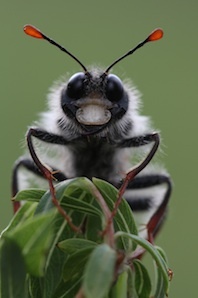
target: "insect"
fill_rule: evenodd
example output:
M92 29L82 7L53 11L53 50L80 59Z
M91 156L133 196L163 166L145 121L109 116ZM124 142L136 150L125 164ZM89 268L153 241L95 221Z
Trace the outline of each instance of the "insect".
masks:
M12 181L12 193L13 197L22 188L27 187L25 178L29 177L26 173L32 174L34 182L36 177L42 181L48 180L52 190L52 173L58 182L75 177L85 176L89 178L97 177L108 181L120 190L120 196L124 195L130 206L134 212L139 223L147 226L147 231L142 232L145 238L154 238L164 219L171 191L171 181L168 173L162 168L154 166L150 163L158 148L160 140L159 133L152 130L149 118L141 115L139 111L140 97L138 90L131 84L122 82L120 78L110 72L113 66L149 42L160 39L164 32L160 29L156 29L143 41L111 64L104 70L96 68L89 70L69 51L31 25L25 25L24 30L28 35L45 40L57 47L75 60L81 67L83 71L73 75L68 79L64 79L54 85L48 96L48 111L42 114L39 122L34 126L30 127L27 133L27 142L30 154L22 157L17 160L14 166ZM137 155L143 154L143 161L137 166ZM13 209L16 211L20 207L16 201ZM39 141L42 146L37 146ZM129 170L130 166L134 169Z

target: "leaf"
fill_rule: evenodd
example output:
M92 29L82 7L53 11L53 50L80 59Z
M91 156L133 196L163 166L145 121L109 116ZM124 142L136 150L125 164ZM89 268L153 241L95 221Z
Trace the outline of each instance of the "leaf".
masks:
M53 293L56 291L57 285L61 282L62 278L62 272L64 264L65 257L63 253L61 253L59 249L55 248L53 251L53 254L43 277L40 278L32 276L29 277L29 289L31 289L31 297L42 298L47 298L52 297Z
M52 296L52 298L71 298L76 297L76 295L80 287L80 285L82 281L82 275L80 276L75 276L77 277L73 280L70 280L66 282L64 281L61 282L55 292ZM48 296L47 298L49 298Z
M60 183L55 187L56 193L56 197L61 205L72 219L72 222L77 226L84 224L85 217L86 215L86 222L85 224L89 222L89 218L95 216L100 219L99 221L99 225L94 226L94 232L90 235L98 235L98 233L101 229L101 221L104 216L98 204L96 204L95 199L90 192L90 185L93 185L89 179L85 178L75 178ZM46 192L44 196L41 199L36 210L35 214L46 212L54 207L51 198L50 192ZM72 231L70 227L67 227L66 238L70 238L75 236L75 232ZM57 221L63 219L63 225L66 226L68 225L66 221L57 213ZM58 223L55 224L55 229L60 236L63 230L58 227ZM56 241L60 241L57 236ZM94 222L98 222L97 218ZM85 234L87 229L85 228ZM64 235L65 238L65 232Z
M168 275L168 267L165 261L159 252L151 243L144 239L136 235L128 234L124 232L117 232L115 235L116 240L119 237L129 237L139 245L143 247L146 251L148 251L156 262L157 265L160 271L163 278L164 284L164 292L167 293L168 291L169 284Z
M91 253L96 246L97 244L94 242L84 239L72 238L74 239L67 239L61 242L59 242L57 246L65 253L69 255L64 266L63 273L63 277L65 282L67 282L73 280L75 280L78 275L80 279L81 278L87 261Z
M102 211L97 208L90 203L85 202L79 199L77 199L74 197L72 197L64 196L63 201L62 200L61 206L62 206L68 209L76 210L83 213L95 216L103 216Z
M37 204L35 203L26 202L25 204L20 207L20 208L14 216L7 228L1 233L1 237L6 235L9 231L13 231L15 227L19 226L24 224L24 223L27 219L32 217L35 211Z
M47 191L41 198L36 210L35 214L43 213L48 211L54 208L55 208L54 204L53 204L50 191ZM60 203L64 195L64 193L67 188L73 181L73 179L69 179L67 180L66 180L57 184L55 187L56 197Z
M128 284L128 273L125 269L118 277L116 283L111 290L110 294L110 298L127 298L128 287L127 282Z
M160 270L157 268L156 267L157 276L157 280L156 285L155 296L153 297L163 298L167 296L165 293L166 293L165 288L164 280Z
M68 254L72 254L75 253L80 250L90 248L95 248L96 244L97 245L95 242L85 239L73 238L71 239L67 239L58 243L57 246L64 252Z
M69 238L74 236L77 234L73 231L72 231L67 222L63 217L64 216L60 215L57 209L54 205L51 198L51 194L48 190L43 196L38 204L37 209L36 207L35 215L47 214L53 210L54 214L54 218L51 218L51 223L53 220L53 241L49 252L47 257L47 261L49 264L54 249L56 245L61 239L61 238L65 239L65 237ZM57 184L55 189L56 191L56 197L59 202L61 202L64 196L64 193L71 182L72 184L72 180L67 180L58 184ZM61 235L64 233L64 236ZM68 214L71 215L71 213Z
M25 273L29 271L28 280L23 275L20 282L16 277L19 271L12 268L14 272L10 281L0 278L4 285L2 289L7 290L8 286L18 287L20 291L20 296L13 296L17 298L27 294L26 286L29 286L30 296L23 297L52 298L69 298L74 297L82 286L86 298L106 298L133 297L137 298L134 283L138 283L138 276L142 276L141 285L137 288L141 298L149 292L149 279L146 269L136 261L136 277L132 277L131 271L122 267L123 272L119 275L116 284L112 287L115 276L116 252L105 244L97 244L104 240L100 233L103 227L105 218L97 197L94 196L93 188L97 188L107 203L108 207L112 211L117 195L117 190L108 183L98 179L93 179L94 185L88 178L74 178L57 184L55 188L57 199L72 219L75 225L82 225L83 234L77 234L70 227L65 219L61 216L51 200L51 193L33 189L19 193L17 200L27 201L16 214L8 227L2 234L0 253L1 257L4 242L9 241L17 247L12 249L17 257L16 262L20 264ZM123 249L128 253L138 245L140 245L150 252L156 262L157 278L156 297L162 298L167 291L167 267L166 262L160 252L145 240L137 236L137 231L131 210L124 198L114 219L114 227L117 232L115 238L118 249ZM12 296L6 292L5 298ZM11 271L11 262L8 263ZM17 279L19 284L14 284ZM0 268L4 265L2 261ZM5 282L10 282L9 286Z
M86 266L84 274L83 287L84 293L87 298L104 298L109 291L113 281L114 276L114 272L116 261L116 252L107 245L105 244L101 244L96 247L92 253L90 257Z
M159 270L158 266L154 266L156 267L155 273L156 271L156 282L157 280L156 284L155 297L164 298L166 295L167 297L167 291L164 290L166 289L162 273L160 269ZM166 262L167 262L167 258L164 251L159 247L156 247L156 248L164 260Z
M135 275L134 272L131 267L132 266L127 265L126 267L127 267L128 278L127 287L128 285L127 292L128 296L126 297L139 298L136 291L135 286L135 277L134 279Z
M45 194L46 190L38 189L30 189L26 190L23 190L17 193L15 197L14 196L14 201L24 201L39 202L42 196Z
M14 240L8 238L4 238L1 242L0 255L0 272L1 278L0 282L1 286L1 290L0 297L3 298L24 298L28 297L27 293L26 276L26 270L25 266L24 259L21 253L21 250Z
M134 260L133 263L133 264L135 271L135 287L139 298L148 298L150 297L151 289L151 281L148 273L146 269L142 263L138 260ZM157 296L156 296L154 297L159 297Z
M37 277L34 277L30 275L28 279L29 291L30 297L32 298L36 297L34 298L44 298L43 296L42 285L43 287L42 283L42 279Z
M74 178L71 182L65 189L63 200L62 199L61 205L67 208L67 209L76 210L79 212L83 212L83 213L96 216L103 217L103 213L99 205L94 202L95 198L91 192L91 190L93 186L92 182L89 179L85 178L79 178L78 180Z
M55 247L46 271L43 280L43 297L41 298L46 298L50 297L52 293L56 290L58 284L61 282L62 278L62 274L64 266L65 259L65 255L56 247Z
M46 259L46 255L49 248L51 244L52 236L53 235L52 228L53 228L51 223L52 219L52 213L36 216L28 220L22 225L17 226L17 227L5 235L16 242L20 248L24 257L25 263L27 267L27 271L31 274L35 276L42 276L44 273L44 266Z
M101 218L92 216L87 216L86 224L85 237L86 238L97 243L101 243L103 241L102 238L101 233L100 233L102 229L102 222Z
M116 215L115 214L114 220L115 230L117 231L121 231L134 234L137 235L138 233L131 209L128 204L126 200L123 198ZM98 189L101 193L105 200L110 210L113 210L114 204L116 200L118 195L118 191L117 189L107 182L99 179L93 178L93 182L94 184ZM127 239L127 240L121 237L121 242L117 243L118 247L121 249L127 250L131 250L132 246L134 251L136 247L136 243L132 243L131 240Z
M77 251L68 257L65 263L63 271L63 278L65 282L70 280L70 281L82 276L84 269L85 266L90 255L94 248L95 247L88 247Z

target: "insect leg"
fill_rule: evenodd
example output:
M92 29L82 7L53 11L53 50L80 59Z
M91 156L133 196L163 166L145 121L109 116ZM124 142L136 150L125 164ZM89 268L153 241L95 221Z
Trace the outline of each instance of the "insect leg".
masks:
M41 172L40 172L38 168L35 164L32 159L23 157L22 157L18 160L17 160L14 166L12 177L12 196L15 196L19 190L18 181L18 172L20 167L24 167L25 168L34 174L43 178L44 178ZM54 178L59 182L66 180L67 178L60 170L53 168L52 170Z
M18 173L20 168L23 167L37 176L44 178L42 174L39 170L37 166L35 164L32 159L25 157L20 157L16 162L13 169L12 178L12 183L11 187L12 193L12 197L13 197L18 193L19 189ZM59 182L67 179L67 178L63 173L58 170L53 168L53 175L58 182L59 180ZM19 209L20 205L20 203L16 201L14 203L13 201L14 213Z
M59 212L66 220L70 226L74 231L79 232L79 228L75 226L72 222L72 220L62 207L60 205L55 195L55 189L53 183L54 175L53 177L53 172L46 167L46 166L42 164L38 157L36 153L33 145L32 138L33 136L43 141L50 143L59 144L63 144L61 145L68 143L63 137L57 135L51 134L45 131L38 128L30 128L27 133L27 142L30 154L34 162L42 174L48 181L52 199L53 204L55 205Z
M36 163L33 157L34 164L31 159L25 158L20 158L16 163L13 172L13 176L12 191L13 197L18 192L18 188L17 173L20 166L23 166L35 174L46 178L43 174L42 170L43 166L41 163L36 164ZM27 134L27 138L29 149L32 148L33 150L34 151L32 143L31 139L31 135L43 141L48 143L55 144L64 145L68 143L67 140L60 136L53 134L47 132L41 129L37 128L30 128ZM57 177L59 173L55 174L54 175L55 179L59 181L65 180L66 178L64 179L60 177ZM36 156L35 152L32 154ZM53 170L54 173L57 170Z
M152 134L148 134L144 136L132 138L128 140L124 140L121 144L122 147L138 147L154 142L153 146L150 151L149 153L143 161L136 167L127 173L122 185L119 191L121 197L123 195L130 181L132 181L136 175L142 171L149 163L155 154L158 148L160 142L160 138L158 133L154 133Z
M105 233L107 230L117 212L117 211L122 200L122 197L125 191L129 184L135 177L138 174L146 167L151 160L155 154L158 148L160 140L159 134L157 133L153 133L151 134L147 134L143 136L140 136L122 140L120 143L114 144L114 142L111 143L115 145L119 148L139 147L145 145L150 144L148 143L154 142L154 143L150 151L144 160L137 166L127 173L125 177L119 190L118 197L114 205L111 216L103 233Z
M32 136L33 136L38 139L48 143L64 145L68 143L66 139L65 139L61 136L49 133L41 129L37 128L30 128L27 133L26 139L27 137L27 142L30 154L34 162L44 177L49 181L53 179L52 174L52 173L48 168L43 165L37 156L36 151L35 153L34 147L32 141Z
M125 139L117 145L119 148L134 147L138 147L154 142L154 143L150 151L144 160L137 166L127 173L125 178L119 190L119 193L118 198L115 203L114 209L112 212L112 218L114 217L121 202L123 194L128 186L129 182L133 180L135 176L141 172L149 163L155 154L158 148L160 140L159 135L158 133L151 133L153 134L149 134L142 136L136 137L128 139Z

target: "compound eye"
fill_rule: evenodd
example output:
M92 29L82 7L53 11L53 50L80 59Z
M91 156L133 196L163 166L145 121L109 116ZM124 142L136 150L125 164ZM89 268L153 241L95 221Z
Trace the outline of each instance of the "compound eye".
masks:
M69 97L73 99L78 99L82 97L84 92L84 86L85 74L80 72L75 74L69 79L66 92Z
M106 95L109 100L113 102L118 101L122 98L123 94L123 86L122 81L115 75L111 74L107 76L106 87Z

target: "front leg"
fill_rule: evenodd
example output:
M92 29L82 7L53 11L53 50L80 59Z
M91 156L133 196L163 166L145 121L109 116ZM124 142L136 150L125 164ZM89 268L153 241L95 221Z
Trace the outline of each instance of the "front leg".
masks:
M58 135L49 134L49 133L38 128L30 128L27 133L26 137L29 151L32 158L37 167L42 174L44 178L45 178L48 180L50 188L50 190L53 190L54 188L52 183L53 179L53 175L49 168L43 165L37 156L36 151L35 153L34 147L32 141L32 136L33 136L45 142L56 144L63 144L64 139L60 136L60 139Z
M160 133L155 132L154 133L148 134L142 135L144 136L139 136L125 139L121 140L118 144L117 142L117 147L122 148L138 147L143 146L149 144L153 142L156 143L157 147L158 147L160 139L159 134Z
M34 162L31 158L21 157L15 163L12 174L12 185L11 183L12 189L11 187L12 193L12 197L15 197L19 190L19 184L18 173L21 167L25 168L25 169L39 177L40 177L44 178L42 174ZM59 180L59 182L67 179L67 177L58 169L53 168L53 175L58 182ZM16 201L13 202L14 213L21 207L20 202Z
M151 133L153 134L148 134L143 136L135 137L129 139L125 139L123 140L119 143L117 145L118 148L137 147L143 146L148 144L152 142L154 143L150 151L144 160L137 166L128 172L125 177L119 190L118 198L115 203L114 210L113 208L112 214L111 221L115 215L120 204L124 193L129 184L134 178L134 177L142 171L149 163L155 154L158 148L160 142L160 138L158 133Z
M32 137L34 137L44 142L52 144L62 145L66 145L70 143L75 142L80 137L77 137L71 140L68 140L61 136L56 134L50 133L42 129L35 127L33 129L33 127L28 130L26 137L29 151L32 158L35 164L41 173L43 177L47 179L48 181L52 181L54 176L55 180L56 180L56 178L54 174L53 176L53 171L50 171L49 167L43 165L39 159L35 151L32 141Z
M42 174L47 180L48 181L52 199L53 204L55 205L59 212L66 220L70 226L74 231L79 232L79 228L75 226L72 222L71 218L69 216L61 206L56 198L54 185L53 184L53 179L55 179L53 175L53 173L49 168L42 164L37 155L34 148L32 140L32 136L33 136L43 141L50 143L63 145L68 143L67 139L66 141L62 136L54 135L56 134L51 134L45 131L38 128L30 128L28 131L26 138L27 138L27 142L30 154L34 162Z

